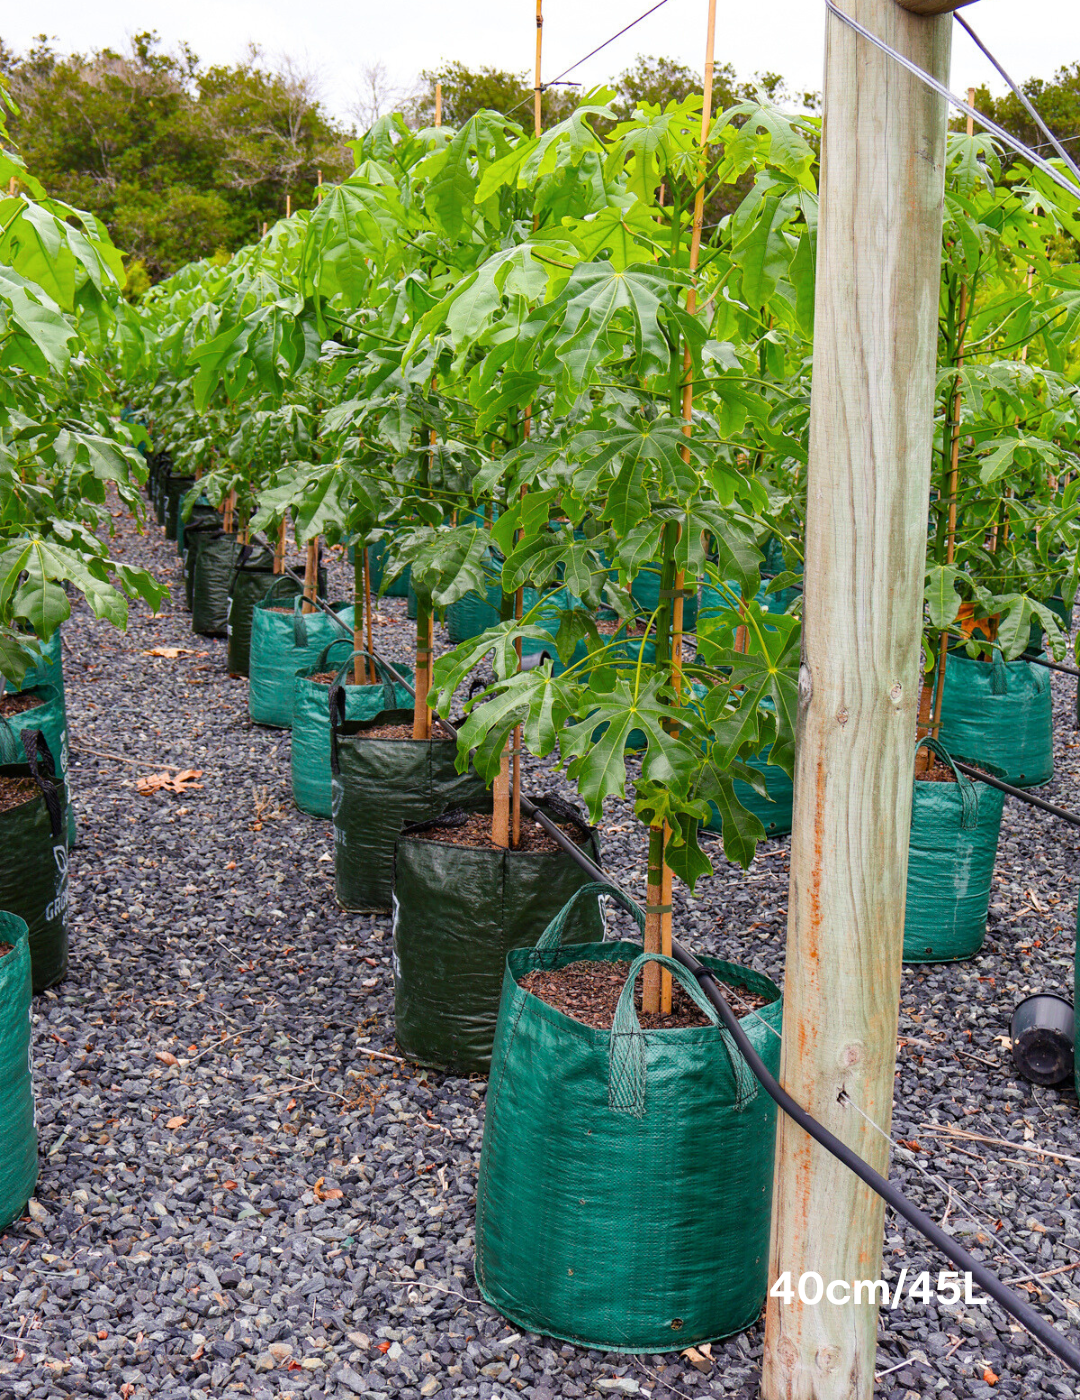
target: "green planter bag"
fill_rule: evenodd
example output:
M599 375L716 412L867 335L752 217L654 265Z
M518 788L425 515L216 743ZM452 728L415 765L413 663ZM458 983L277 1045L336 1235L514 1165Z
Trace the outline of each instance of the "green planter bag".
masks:
M49 751L50 760L64 785L66 796L70 797L68 774L69 754L66 713L62 694L54 685L40 685L32 691L24 690L21 694L32 695L41 702L31 709L0 719L0 763L17 763L22 761L23 751L21 739L23 731L42 730ZM77 834L74 813L68 800L65 819L69 847L75 847Z
M47 643L39 643L41 660L29 666L22 682L18 685L8 682L6 688L7 692L23 692L48 685L54 687L59 693L62 703L66 705L62 656L61 630L58 626Z
M197 634L219 637L226 637L229 618L229 592L239 546L235 535L218 528L203 533L195 554L191 595L192 629Z
M366 658L368 653L352 651L352 639L340 638L328 644L314 663L295 675L291 755L292 786L294 802L300 810L314 816L328 818L332 817L330 707L331 684L340 685L345 697L345 721L370 720L383 710L405 710L411 704L412 695L404 686L393 681L380 662L375 662L380 683L356 686L343 680L356 656ZM349 656L337 672L334 682L317 681L313 677L327 674L331 653L337 651L339 664L344 648ZM412 667L396 663L394 669L411 684L414 680Z
M987 784L975 783L959 772L943 745L929 738L921 740L915 748L927 747L953 769L955 783L915 779L909 849L903 953L904 963L941 962L972 958L981 949L984 939L1005 794Z
M289 729L292 725L296 677L298 672L314 665L324 647L338 639L352 645L354 618L353 605L342 603L330 604L339 620L335 620L320 610L306 614L302 613L303 598L298 586L293 580L278 578L266 595L256 604L252 621L250 660L249 715L255 723ZM292 612L277 611L284 598L292 602Z
M413 709L387 709L366 721L344 721L345 696L343 687L336 689L331 710L331 781L336 895L343 908L354 911L388 910L391 904L394 845L404 824L428 820L453 807L480 810L491 801L481 780L472 769L461 775L455 771L456 741L432 737L427 740L368 737L368 730L386 724L412 725Z
M274 551L261 546L239 545L229 585L226 632L227 640L227 669L231 675L247 676L249 672L252 621L255 606L277 583L279 576L274 573Z
M533 948L509 952L489 1081L477 1192L475 1276L482 1295L498 1312L521 1328L602 1351L661 1353L739 1333L758 1318L766 1292L776 1108L757 1083L695 980L681 965L627 941L560 947L572 900ZM610 1031L589 1028L525 991L519 984L528 973L583 960L632 964ZM634 1009L633 986L642 967L650 959L668 968L713 1024L708 1027L641 1031ZM779 990L768 977L704 956L700 961L727 983L770 998L769 1006L740 1018L746 1034L773 1074L778 1074L782 1010ZM640 927L644 916L608 887L596 883L579 889L576 900L605 896L629 908Z
M56 776L51 754L40 730L24 730L20 737L24 751L23 761L0 764L0 778L24 780L27 795L14 806L0 813L0 910L7 910L24 920L28 928L33 987L35 994L61 981L67 972L68 942L66 915L68 900L68 856L64 819L67 793Z
M747 760L748 765L763 774L771 801L761 797L749 784L736 780L734 784L734 793L740 804L759 818L769 837L787 834L792 829L793 782L780 767L767 764L772 745L766 745L760 754ZM702 824L704 830L719 833L723 830L722 817L716 804L710 802L710 819Z
M38 1172L36 1118L30 1064L31 1040L31 963L26 922L10 912L0 912L0 945L10 945L10 951L0 955L0 1232L22 1215L34 1190Z
M181 504L185 495L194 487L196 480L194 476L171 475L166 487L164 499L164 525L166 538L175 542L179 542Z
M205 541L223 534L220 515L216 511L211 515L200 516L189 521L184 528L184 548L181 556L183 573L186 606L189 612L193 611L194 591L197 561L201 546Z
M178 553L183 561L188 549L188 532L202 522L220 527L221 518L217 509L202 496L194 505L189 519L185 522L182 511L178 513L176 525L176 539Z
M1052 703L1049 671L1021 659L1005 664L998 654L993 662L978 661L956 652L949 654L945 669L939 740L952 755L975 766L984 766L1012 786L1029 787L1049 782L1053 776Z
M567 852L487 849L422 838L421 832L435 826L449 826L467 814L451 813L432 822L406 828L395 845L393 897L393 953L396 1041L409 1058L454 1074L487 1073L490 1063L507 953L513 948L532 947L538 934L589 877ZM587 838L582 849L597 863L600 855L594 832L571 808L541 800L549 816L572 821ZM578 942L593 943L603 939L603 922L595 903L582 910L576 935Z
M382 592L382 583L385 571L385 561L389 546L388 540L383 539L369 547L369 564L371 579L371 590L373 595L380 593L387 597L408 597L411 580L411 566L407 566ZM350 546L349 560L354 563L354 547Z

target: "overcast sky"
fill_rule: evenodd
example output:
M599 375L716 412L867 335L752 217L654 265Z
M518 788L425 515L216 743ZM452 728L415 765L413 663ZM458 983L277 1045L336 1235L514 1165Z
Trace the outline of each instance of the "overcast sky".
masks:
M121 0L48 0L8 8L0 32L7 45L21 51L44 29L63 51L124 46L129 34L155 27L169 47L186 39L204 61L227 62L239 58L253 39L271 55L290 54L317 72L329 109L343 115L354 102L364 66L381 59L397 84L411 84L418 70L453 59L517 70L532 69L536 0L299 0ZM821 0L718 0L716 59L732 63L741 77L766 69L782 73L793 90L820 89L825 9ZM1076 0L979 0L963 13L1014 78L1051 75L1060 65L1080 59L1080 3ZM667 0L663 7L571 75L587 85L601 82L630 64L639 53L671 56L702 70L706 0ZM544 0L544 78L549 80L645 10L653 0ZM954 43L953 90L988 80L996 91L1004 86L961 31Z

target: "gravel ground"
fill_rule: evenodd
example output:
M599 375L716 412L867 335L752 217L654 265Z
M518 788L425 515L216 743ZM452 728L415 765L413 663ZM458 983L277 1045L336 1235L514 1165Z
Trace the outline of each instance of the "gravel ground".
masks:
M34 1056L42 1176L31 1212L0 1238L0 1397L363 1396L412 1396L757 1395L761 1327L713 1349L713 1366L703 1374L681 1356L606 1357L516 1332L478 1300L472 1275L474 1195L486 1084L442 1077L381 1056L394 1056L388 919L343 914L334 902L330 825L301 816L290 803L289 734L250 725L245 682L226 677L223 642L193 637L179 602L155 618L137 607L124 637L78 606L64 636L80 846L73 857L72 967L67 982L34 1002ZM1070 1182L1080 1156L1076 1095L1034 1088L1015 1077L1003 1042L1015 1002L1032 989L1070 993L1078 861L1069 827L1008 801L986 948L971 964L905 970L894 1136L914 1146L897 1150L892 1174L938 1219L950 1190L949 1226L1009 1278L1080 1264L1080 1218ZM940 1308L906 1302L882 1320L878 1394L896 1400L1075 1394L1072 1382L994 1307ZM676 892L676 926L689 944L782 977L789 842L766 842L748 875L723 863L692 900ZM645 844L625 805L612 804L602 834L608 867L639 897L645 892ZM1047 794L1064 805L1080 806L1080 755L1069 679L1056 678L1058 777ZM114 551L171 577L177 556L153 524L142 538L122 514ZM942 1268L907 1227L887 1221L886 1276ZM1057 1317L1076 1321L1080 1273L1056 1272L1031 1295ZM165 764L203 769L197 789L139 797L133 782ZM409 657L404 601L386 600L376 646L392 659ZM146 656L155 645L193 648L175 659ZM341 597L346 574L338 562L331 570Z

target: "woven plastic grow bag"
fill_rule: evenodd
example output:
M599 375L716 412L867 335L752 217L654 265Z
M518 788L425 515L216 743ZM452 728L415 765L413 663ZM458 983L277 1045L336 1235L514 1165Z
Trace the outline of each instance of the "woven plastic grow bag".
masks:
M197 561L201 546L205 541L223 534L220 515L216 511L211 515L200 515L187 523L184 528L184 548L181 556L185 595L185 604L189 612L193 612L193 600Z
M255 723L288 729L292 725L296 674L301 670L311 666L328 643L340 638L352 643L354 612L353 605L342 602L330 604L339 622L320 610L305 615L302 611L303 600L297 584L291 579L279 577L265 595L256 603L252 619L249 668L249 715ZM292 611L287 613L278 610L286 603L291 603Z
M35 789L23 802L0 813L0 909L11 911L28 924L34 992L40 992L64 979L68 962L68 938L66 916L68 901L68 854L65 827L66 793L62 781L56 776L52 758L41 731L27 729L21 735L24 761L0 763L0 777L27 780Z
M366 659L367 652L353 652L351 639L341 638L328 644L310 666L298 672L294 678L291 765L293 799L298 809L313 816L327 818L332 817L330 710L331 683L316 681L313 677L327 673L332 653L336 653L337 681L345 692L345 721L360 721L373 718L383 710L406 710L412 702L411 693L402 685L393 681L380 662L375 662L378 684L353 685L345 680L355 656ZM414 677L412 668L402 663L395 663L395 670L411 684Z
M388 541L381 540L369 547L369 564L371 579L371 588L373 595L381 592L385 597L406 597L409 593L411 578L411 566L407 566L401 573L382 590L382 583L385 571L385 561L389 546ZM354 562L354 547L350 546L349 561Z
M58 691L62 702L66 704L62 655L61 629L57 626L48 642L38 643L40 655L40 659L30 665L21 683L16 685L9 681L6 686L6 692L23 692L47 685L52 686Z
M391 907L394 844L404 825L430 819L455 806L478 811L491 802L482 781L471 769L461 775L455 771L456 743L447 737L422 740L369 737L368 731L380 725L413 725L413 709L382 710L368 721L343 721L344 692L338 689L331 710L331 779L336 897L344 909L355 911L382 911Z
M975 783L957 770L943 744L925 738L916 747L927 747L952 768L956 782L914 780L903 950L904 963L943 962L972 958L981 949L985 935L992 880L1000 832L1004 793L986 784Z
M27 924L14 913L0 911L0 946L8 944L11 950L0 956L0 1232L21 1215L34 1191L38 1172L37 1132L30 1062L32 984Z
M66 712L63 695L54 685L41 685L30 691L25 689L22 693L36 697L41 703L28 710L0 719L0 763L18 763L23 758L22 732L37 729L42 730L54 768L65 786L67 839L69 847L75 847L77 834L74 812L70 804L69 767L69 749Z
M220 529L212 529L202 533L194 559L191 599L192 629L197 634L219 637L226 637L229 617L229 593L237 552L240 547L234 534Z
M566 852L487 849L422 838L432 823L406 827L395 847L393 898L393 952L396 1042L415 1061L455 1074L488 1073L507 954L511 949L534 945L538 934L589 878ZM595 902L580 911L574 941L590 943L603 939L603 922ZM551 817L574 822L586 838L583 849L595 862L600 859L595 833L574 812L539 801Z
M591 1029L523 990L519 981L531 971L581 960L632 963L629 989L645 961L639 944L627 941L560 947L569 904L532 949L516 949L508 955L487 1096L477 1198L475 1275L485 1301L520 1328L605 1351L662 1353L738 1333L758 1318L766 1290L776 1108L753 1077L695 981L678 963L660 958L713 1023L710 1027L640 1031L629 991L624 991L611 1031ZM723 981L770 998L768 1006L740 1018L745 1032L773 1074L778 1073L782 1008L779 989L766 977L750 970L703 956L700 960ZM618 898L604 885L586 885L575 898Z
M238 545L230 580L226 631L227 641L227 668L230 674L245 676L249 675L252 620L256 603L275 587L280 576L274 573L274 556L271 550L262 546ZM294 592L297 587L294 581L289 580Z
M164 496L164 526L166 538L179 543L179 534L181 505L185 495L194 487L196 479L194 476L183 476L174 474L169 477Z
M762 773L771 801L762 797L747 783L735 780L734 793L739 803L759 819L770 837L788 834L792 829L793 782L780 767L767 764L772 745L766 745L759 754L747 760L748 765ZM710 802L710 819L702 825L704 830L720 833L724 827L718 806Z
M946 663L939 739L952 756L977 766L989 766L994 773L1012 786L1029 787L1046 783L1053 777L1052 702L1049 671L1022 659L1006 663L998 655L993 662L976 661L960 653L951 653Z
M188 520L184 521L182 509L178 514L176 525L176 540L178 553L183 561L188 549L188 532L204 521L220 527L221 516L217 509L202 496L194 505Z

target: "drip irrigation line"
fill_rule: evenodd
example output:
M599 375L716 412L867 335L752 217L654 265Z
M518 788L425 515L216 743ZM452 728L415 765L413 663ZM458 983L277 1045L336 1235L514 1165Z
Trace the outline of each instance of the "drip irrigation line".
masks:
M969 1273L976 1284L1058 1359L1080 1376L1080 1350L1075 1347L1034 1309L963 1248L928 1215L909 1201L904 1194L808 1113L777 1082L753 1046L711 972L674 938L671 955L695 977L756 1078L775 1103L799 1126L859 1178L963 1272ZM530 798L521 794L521 808L594 880L610 887L635 908L641 907L577 846ZM394 672L392 665L375 656L410 691L412 687ZM443 719L444 726L457 738L456 728ZM844 1090L840 1101L854 1105ZM1015 789L1007 789L1021 797L1029 796ZM1080 826L1080 818L1066 816ZM972 770L980 778L987 776Z
M956 108L974 119L987 131L1039 169L1075 199L1080 200L1080 185L1061 173L1047 160L996 122L984 115L915 63L840 9L834 0L825 0L826 8L843 23L887 55Z
M1006 794L1038 808L1076 827L1080 827L1080 816L1048 802L1027 790L1015 787L980 769L954 758L957 768L967 776L985 783L1002 791Z
M1030 655L1024 655L1020 659L1066 674L1076 677L1080 677L1080 670L1042 657Z

